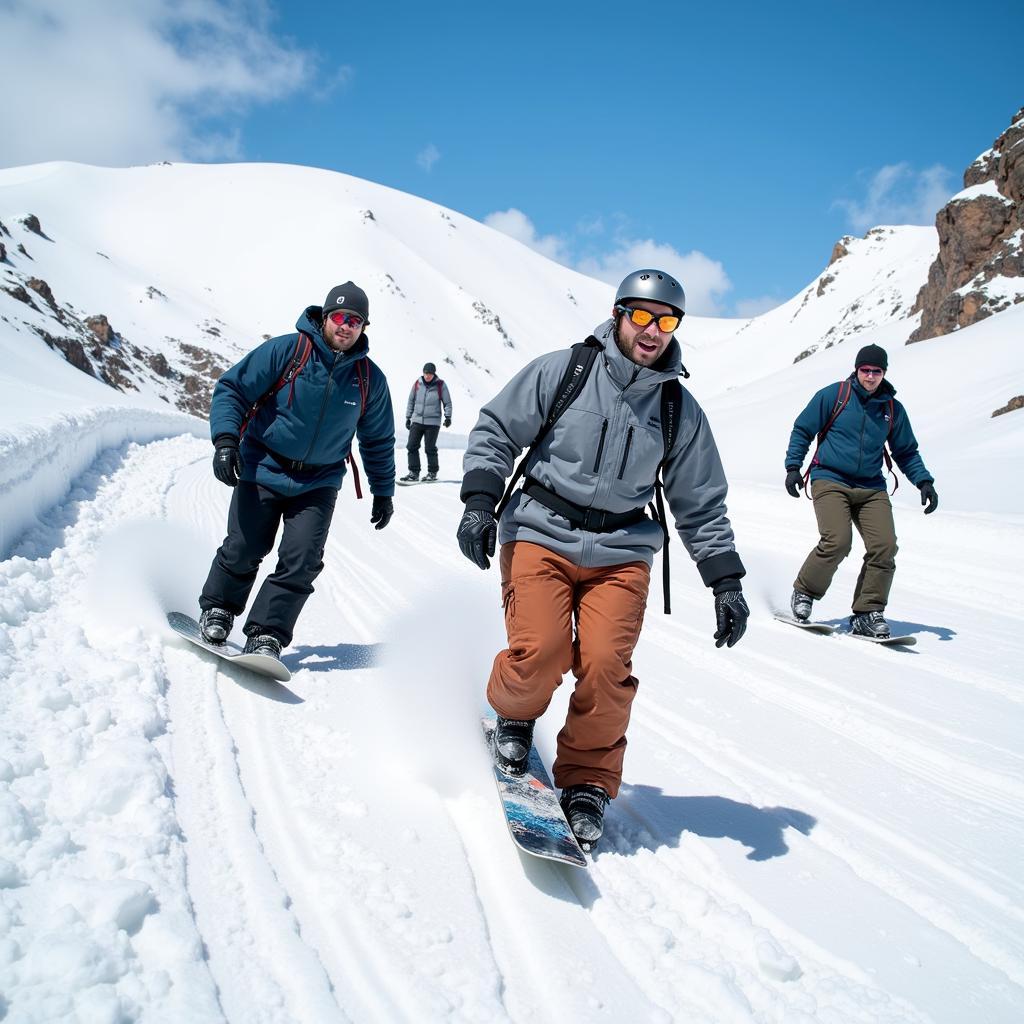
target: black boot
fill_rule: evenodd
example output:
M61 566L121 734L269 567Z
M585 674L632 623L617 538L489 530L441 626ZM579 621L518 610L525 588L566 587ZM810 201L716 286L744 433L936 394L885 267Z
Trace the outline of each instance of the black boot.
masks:
M563 788L560 798L560 804L573 833L583 848L588 849L600 839L603 833L603 818L605 809L610 798L607 792L601 787L590 784L580 784Z
M531 749L535 720L512 720L503 718L499 714L493 737L493 752L496 765L510 775L521 775L526 772L529 755Z
M205 641L212 644L223 644L231 632L235 616L226 609L218 607L213 607L202 611L200 616L199 623L202 636Z
M852 614L850 621L852 633L879 639L886 639L890 637L890 628L881 610Z
M260 654L280 659L282 644L279 638L264 631L262 626L250 624L245 627L247 640L243 650L243 654Z

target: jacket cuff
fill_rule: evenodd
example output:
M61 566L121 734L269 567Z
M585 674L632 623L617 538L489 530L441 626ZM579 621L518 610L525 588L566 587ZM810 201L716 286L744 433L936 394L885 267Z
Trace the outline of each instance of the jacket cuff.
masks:
M734 550L709 557L698 563L697 568L706 587L713 587L726 577L732 577L738 582L745 574L745 569L738 554Z
M713 595L717 596L722 593L731 592L742 592L742 586L739 578L735 576L728 576L720 579L716 582L713 588Z
M239 449L239 439L237 435L228 433L220 433L213 438L213 445L216 447L224 447L228 446Z
M497 474L488 470L474 469L466 473L463 480L460 495L461 500L465 503L474 495L481 495L492 499L490 507L492 511L503 496L505 488L504 479Z

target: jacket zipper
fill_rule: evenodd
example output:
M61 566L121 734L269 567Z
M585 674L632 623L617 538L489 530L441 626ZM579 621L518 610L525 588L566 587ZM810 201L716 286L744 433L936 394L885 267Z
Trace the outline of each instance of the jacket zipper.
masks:
M630 449L634 428L631 426L628 431L624 452L618 475L618 479L622 480Z
M316 429L308 449L302 461L304 463L308 460L311 453L315 446L323 420L325 410L331 389L334 381L333 372L336 366L339 353L335 352L329 373L328 380L321 406L317 422Z
M593 471L596 474L599 470L599 466L601 459L605 442L608 425L608 420L604 419L597 454L594 462Z

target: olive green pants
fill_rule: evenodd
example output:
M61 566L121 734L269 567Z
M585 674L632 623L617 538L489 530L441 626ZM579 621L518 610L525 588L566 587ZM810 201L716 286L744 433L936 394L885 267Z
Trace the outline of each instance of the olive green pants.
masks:
M828 479L812 482L811 489L820 538L817 545L806 558L793 586L817 600L824 597L840 564L852 549L852 529L855 525L865 544L863 564L856 584L852 605L852 612L885 611L894 574L897 545L891 504L887 491L849 487Z

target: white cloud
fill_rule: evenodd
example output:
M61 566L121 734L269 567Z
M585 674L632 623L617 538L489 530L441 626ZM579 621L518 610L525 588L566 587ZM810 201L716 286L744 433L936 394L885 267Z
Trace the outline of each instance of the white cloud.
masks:
M538 252L557 262L570 266L567 240L555 235L539 236L533 223L524 213L514 207L504 211L495 212L486 216L484 220L485 224L519 241Z
M686 296L688 313L706 316L722 315L721 297L733 287L723 265L696 250L681 254L670 244L646 240L622 240L615 250L596 257L589 257L576 264L581 272L616 285L631 271L644 267L652 267L664 270L676 277L683 285Z
M774 296L763 296L738 300L734 303L734 312L737 317L744 318L752 318L778 307L784 301Z
M441 154L437 147L431 143L417 154L416 161L419 166L427 172L430 172L433 166L440 158Z
M237 157L240 149L238 129L210 123L217 118L241 113L249 104L276 100L312 84L316 57L274 39L265 0L97 0L85 4L62 0L6 0L0 4L0 65L9 88L0 109L0 136L3 140L2 161L6 166L61 158L115 166L163 159Z
M865 197L861 200L837 199L832 205L846 211L850 226L859 234L877 225L910 224L930 225L934 223L936 213L949 199L953 193L950 182L953 173L939 164L916 172L907 162L884 166L871 177L868 183Z

